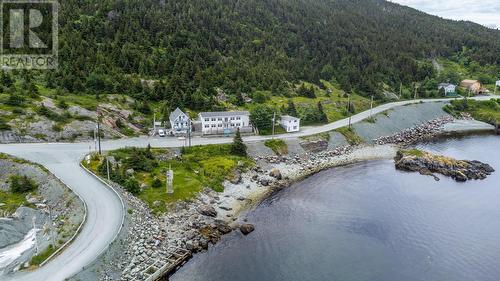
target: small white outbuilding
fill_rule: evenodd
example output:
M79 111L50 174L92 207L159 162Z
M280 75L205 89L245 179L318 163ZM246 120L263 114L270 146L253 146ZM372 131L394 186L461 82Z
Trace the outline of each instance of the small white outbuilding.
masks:
M295 132L299 132L300 130L300 119L292 116L286 115L282 115L284 116L281 116L280 124L288 133Z

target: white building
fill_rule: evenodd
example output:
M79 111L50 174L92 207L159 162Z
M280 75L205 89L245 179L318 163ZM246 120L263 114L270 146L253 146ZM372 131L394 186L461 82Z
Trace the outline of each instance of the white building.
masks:
M240 132L244 133L253 132L253 128L250 124L249 112L245 111L229 111L225 112L203 112L199 113L199 117L201 122L201 130L204 135L211 134L225 134L234 133L239 127Z
M445 95L453 94L456 93L456 87L458 86L448 83L440 83L438 86L438 90L444 89Z
M189 116L182 111L178 108L176 108L170 115L169 117L172 131L174 134L182 134L187 133L188 129L191 124Z
M282 116L281 117L280 124L286 131L287 132L296 132L300 131L300 119L292 116L286 115Z

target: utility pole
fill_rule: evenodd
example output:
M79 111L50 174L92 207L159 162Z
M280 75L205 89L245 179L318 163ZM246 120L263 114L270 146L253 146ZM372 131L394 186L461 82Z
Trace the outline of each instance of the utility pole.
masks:
M399 98L400 99L401 99L402 93L402 81L400 84Z
M192 123L193 122L189 121L188 134L188 146L191 147L191 135L192 127Z
M374 96L372 94L371 96L370 111L370 120L372 117L373 103Z
M39 249L37 236L36 223L36 217L35 215L32 219L33 231L35 232L34 235L35 240L36 254L40 253L39 252Z
M349 122L349 128L351 128L351 123L352 125L351 118L352 118L351 109L350 94L348 94L348 106Z
M107 173L107 178L109 182L110 180L110 171L109 162L109 158L107 155L106 157Z
M97 124L96 127L94 129L94 152L98 151L97 150Z
M417 99L417 93L418 85L419 84L415 83L414 95L414 99Z
M272 136L274 136L275 132L275 124L276 116L276 112L274 112L272 122Z
M100 128L100 121L98 116L97 125L97 131L98 147L98 152L100 156L102 152L101 149L101 145Z
M156 134L156 112L154 112L153 121L153 135Z

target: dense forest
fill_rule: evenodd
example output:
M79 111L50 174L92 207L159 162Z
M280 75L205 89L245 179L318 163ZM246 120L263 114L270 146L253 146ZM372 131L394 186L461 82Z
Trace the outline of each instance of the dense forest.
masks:
M59 70L44 73L44 79L48 87L65 89L71 92L104 93L124 93L139 99L167 101L170 107L181 106L197 109L213 108L216 89L223 89L230 97L261 90L271 91L275 95L289 95L291 86L302 80L319 84L320 79L335 81L344 91L380 97L383 89L398 90L401 84L410 88L413 82L424 82L437 74L430 59L445 58L459 62L463 65L476 64L496 74L500 69L500 31L489 29L473 23L449 21L396 4L380 0L120 0L63 0L61 4L59 19L60 25Z

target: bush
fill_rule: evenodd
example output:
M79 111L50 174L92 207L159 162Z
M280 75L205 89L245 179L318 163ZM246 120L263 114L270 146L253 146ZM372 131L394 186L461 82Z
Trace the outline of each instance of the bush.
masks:
M163 185L160 179L156 178L155 178L152 183L152 187L155 188L159 188L163 186Z
M38 188L37 184L26 176L15 175L11 175L9 179L10 183L10 188L11 192L16 193L23 193L33 191L37 189Z
M283 155L288 154L288 147L284 140L278 139L273 139L271 140L266 140L264 144L272 150L278 155Z
M6 99L5 104L12 106L23 106L24 102L25 102L25 98L19 95L15 94L11 94L7 100Z
M4 119L0 118L0 130L10 130L11 128Z
M62 109L68 109L69 107L69 105L65 102L66 101L62 99L57 102L57 106Z
M140 192L140 187L139 183L136 179L132 178L128 178L123 185L126 190L131 193L135 195L139 194Z

